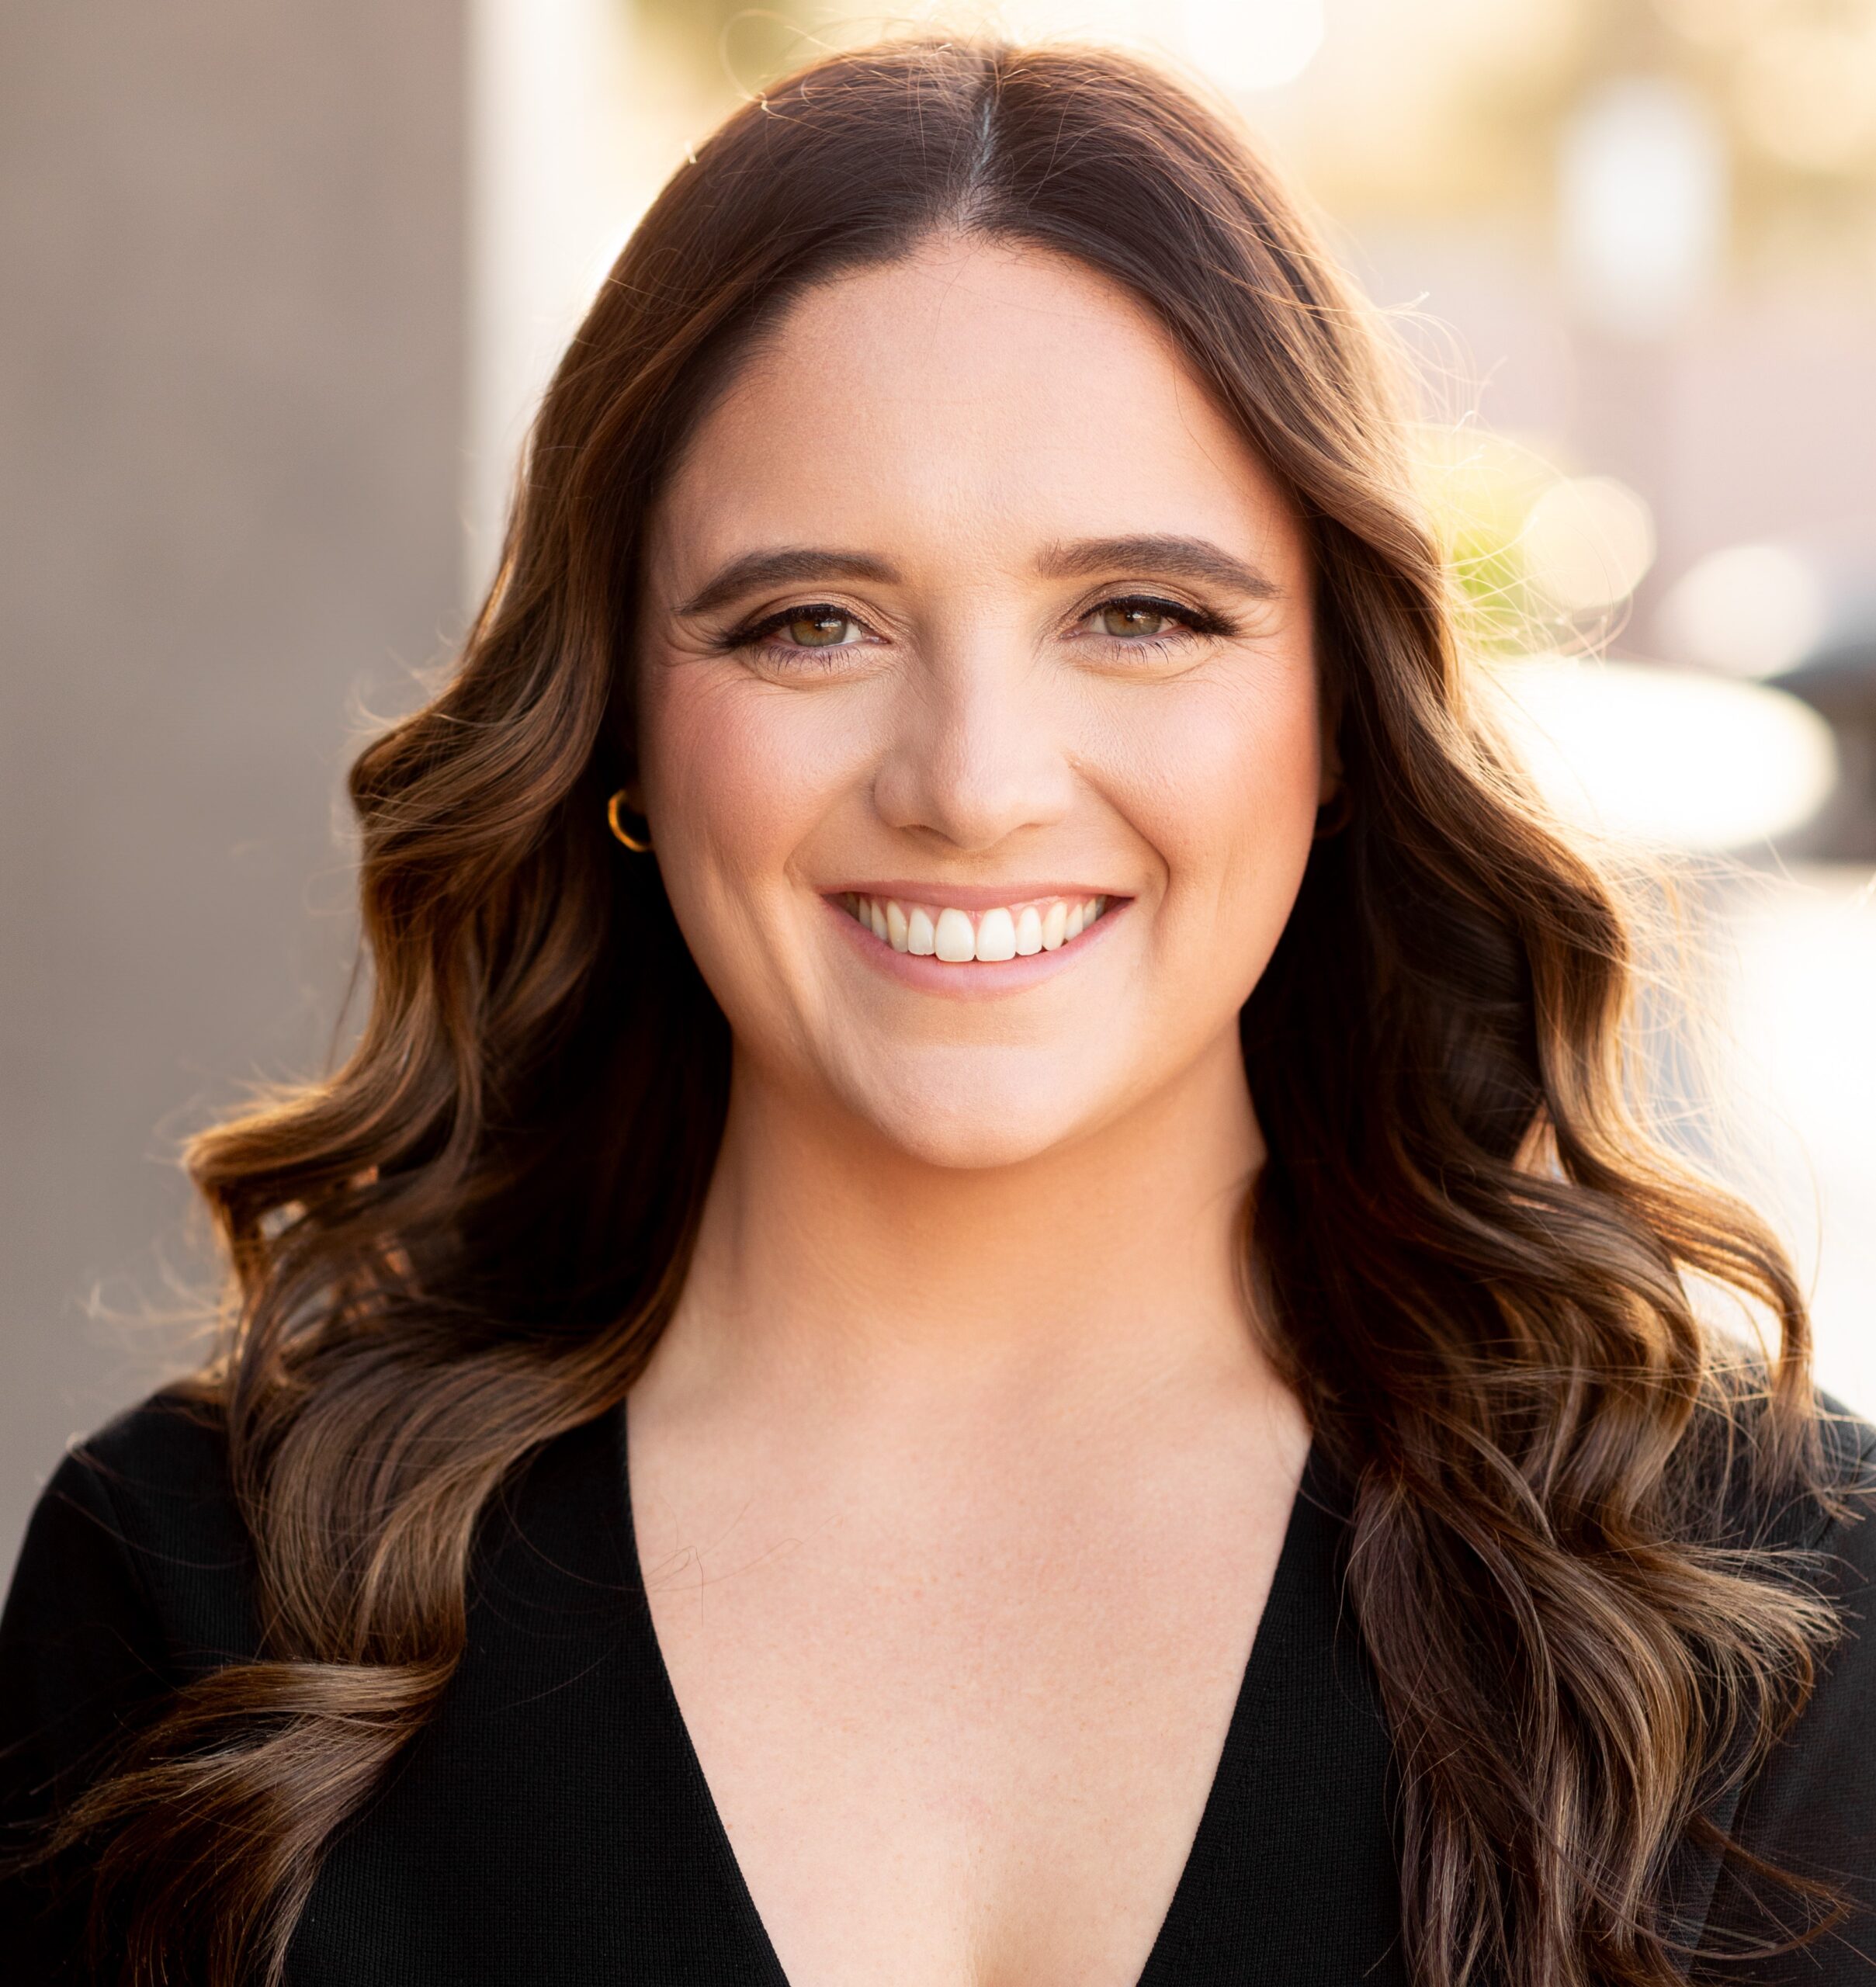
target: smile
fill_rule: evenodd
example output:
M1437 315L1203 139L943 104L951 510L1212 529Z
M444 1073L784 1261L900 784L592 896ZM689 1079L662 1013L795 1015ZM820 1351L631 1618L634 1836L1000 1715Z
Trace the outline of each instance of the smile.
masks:
M1059 950L1097 922L1111 901L1106 895L1068 897L1056 896L989 907L975 914L956 907L908 902L849 892L835 900L851 916L896 952L935 958L945 964L1000 962Z

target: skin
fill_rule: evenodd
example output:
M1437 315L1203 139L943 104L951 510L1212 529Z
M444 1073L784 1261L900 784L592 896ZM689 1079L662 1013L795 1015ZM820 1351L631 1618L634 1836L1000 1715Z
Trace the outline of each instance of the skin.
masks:
M643 806L676 915L735 1038L730 1116L681 1306L629 1403L632 1493L656 1629L692 1738L758 1909L793 1986L1132 1987L1147 1958L1198 1822L1308 1448L1304 1417L1263 1355L1241 1292L1238 1212L1263 1150L1236 1039L1236 1016L1281 934L1336 769L1323 746L1306 537L1285 494L1135 301L1087 269L1034 249L942 238L799 300L695 435L652 520L637 631ZM1007 966L899 961L840 907L841 893L891 882L967 907L1073 888L1108 894L1115 908L1073 946ZM727 589L726 570L777 548L821 548L865 559Z

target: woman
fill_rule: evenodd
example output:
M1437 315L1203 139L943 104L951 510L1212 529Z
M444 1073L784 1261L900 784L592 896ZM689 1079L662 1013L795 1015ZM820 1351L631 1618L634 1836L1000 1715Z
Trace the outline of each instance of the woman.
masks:
M343 1070L200 1141L193 1167L229 1244L239 1299L224 1356L68 1458L36 1516L4 1632L16 1826L56 1832L7 1894L26 1977L358 1982L1435 1983L1867 1978L1876 1666L1846 1627L1875 1562L1860 1486L1871 1431L1816 1405L1791 1271L1758 1220L1665 1158L1623 1101L1627 928L1607 885L1547 819L1476 713L1373 329L1279 186L1207 109L1121 57L921 43L826 61L738 113L665 189L581 328L542 409L501 572L452 681L358 761L371 1011ZM1751 1360L1690 1309L1693 1281L1756 1306L1775 1349Z

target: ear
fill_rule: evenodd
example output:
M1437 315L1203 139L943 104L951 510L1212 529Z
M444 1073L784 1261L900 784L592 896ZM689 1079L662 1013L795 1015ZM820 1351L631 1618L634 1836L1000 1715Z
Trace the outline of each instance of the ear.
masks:
M623 792L625 805L642 817L643 814L643 785L635 742L615 731L612 740L616 751L601 755L600 765L610 789Z
M1326 744L1322 757L1318 800L1319 809L1328 806L1344 791L1344 776L1339 752L1332 737Z
M1341 700L1339 688L1318 662L1317 679L1319 686L1318 698L1319 750L1320 768L1318 808L1326 806L1343 792L1345 774L1339 744Z

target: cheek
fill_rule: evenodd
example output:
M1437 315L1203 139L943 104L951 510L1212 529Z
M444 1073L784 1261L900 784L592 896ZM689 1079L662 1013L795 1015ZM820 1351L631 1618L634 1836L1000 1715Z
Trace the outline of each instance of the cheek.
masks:
M1202 942L1208 931L1216 937L1219 956L1261 965L1289 912L1308 857L1316 817L1322 752L1313 673L1305 665L1274 666L1192 688L1192 692L1139 712L1117 738L1118 781L1115 798L1166 865L1165 931L1167 942Z
M789 859L862 777L855 728L839 723L838 697L780 692L725 664L688 661L648 665L641 687L640 733L642 775L667 890L699 956L716 951L725 928L747 927L761 897L785 883Z
M786 806L787 782L780 777L759 722L751 723L742 701L699 671L681 665L648 670L641 706L641 755L646 795L668 889L682 895L685 876L695 863L747 865Z

